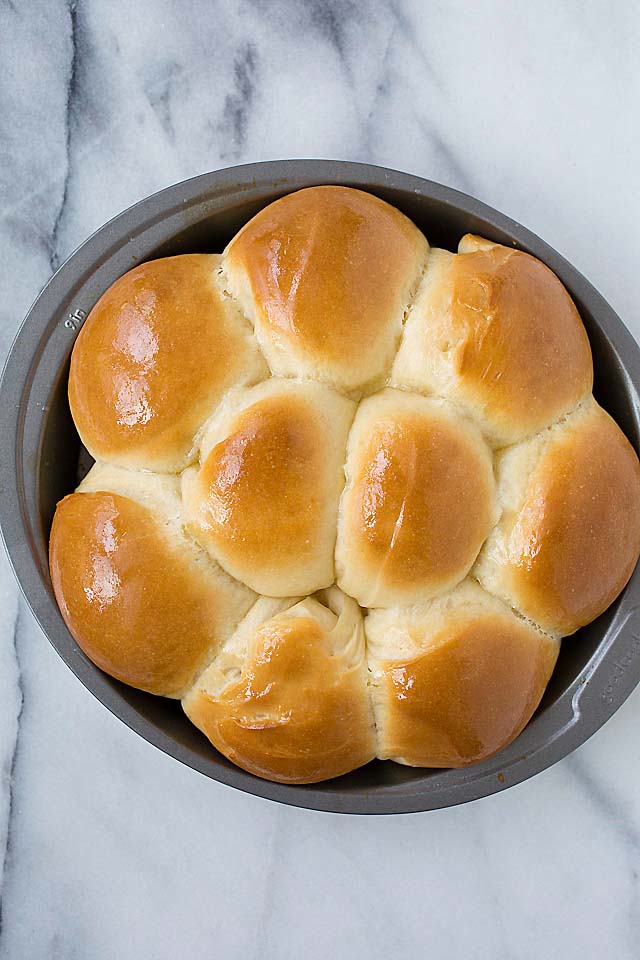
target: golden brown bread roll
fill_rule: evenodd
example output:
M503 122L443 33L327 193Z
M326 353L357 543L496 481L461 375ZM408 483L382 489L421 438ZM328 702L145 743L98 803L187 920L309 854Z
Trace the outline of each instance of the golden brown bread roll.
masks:
M503 511L501 520L488 539L478 563L477 574L484 586L551 632L566 636L596 618L612 603L627 582L637 562L640 537L640 467L635 452L615 422L591 398L567 418L525 443L505 451L499 460L499 485Z
M341 504L336 559L339 586L364 606L372 607L409 604L449 589L465 577L498 516L491 453L477 428L454 413L448 404L398 390L386 389L360 403L349 439L346 467L347 482Z
M356 406L324 384L272 378L250 389L236 393L206 431L202 446L202 467L188 469L183 476L183 494L185 517L191 532L224 569L259 592L274 596L309 593L330 585L334 579L334 550L338 504L344 481L343 467L347 435Z
M72 354L69 389L71 411L81 439L93 457L127 466L170 472L183 468L193 453L195 434L231 386L253 383L269 374L250 331L236 305L224 293L219 279L220 255L183 255L140 264L113 284L95 305L80 332Z
M253 774L286 783L313 782L339 776L369 762L375 755L375 730L368 692L362 616L357 604L334 587L319 596L298 601L262 599L256 603L227 645L197 681L182 703L186 714L226 757Z
M50 564L53 586L67 626L88 657L109 674L133 686L159 695L179 697L222 642L228 638L255 595L246 587L230 579L181 532L179 488L177 479L131 472L117 467L96 465L75 493L64 498L57 507L50 538Z
M392 384L444 397L460 406L480 426L490 443L498 447L515 442L543 428L572 408L591 391L593 378L590 346L578 312L562 283L544 264L527 254L470 236L462 238L457 256L445 250L431 250L424 282L407 318L403 338L392 372Z
M403 609L371 610L365 621L374 708L378 737L378 757L414 766L457 767L483 760L505 747L520 733L538 706L556 662L560 642L513 615L506 606L468 579L451 593L430 602Z
M99 463L56 511L50 541L51 576L62 614L83 651L104 670L136 688L181 699L186 713L227 758L259 776L289 783L313 782L346 773L376 756L414 765L458 766L483 760L513 740L538 706L557 656L560 639L599 615L623 589L640 554L640 465L620 430L591 397L592 371L588 340L575 307L558 278L531 256L470 235L461 239L458 254L433 249L405 216L373 196L343 187L317 187L291 194L261 211L233 238L223 256L190 254L142 264L116 282L93 308L73 351L68 395L78 431Z
M335 186L307 188L279 199L258 213L233 239L223 255L228 288L254 323L256 336L273 372L278 375L301 376L327 381L340 389L357 392L381 384L389 369L401 334L404 313L416 288L427 257L428 243L414 224L393 207L366 192Z

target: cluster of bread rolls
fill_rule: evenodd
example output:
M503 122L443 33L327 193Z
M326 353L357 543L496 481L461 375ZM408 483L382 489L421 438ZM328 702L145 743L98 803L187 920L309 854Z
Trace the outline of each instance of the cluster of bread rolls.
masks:
M457 253L432 248L414 224L390 204L358 190L323 185L290 194L265 207L233 238L222 255L184 255L143 263L116 281L95 305L78 336L71 359L69 399L77 431L96 463L77 490L58 504L50 539L51 580L65 621L83 651L105 672L144 691L180 699L187 715L226 757L257 776L289 783L313 782L344 774L376 757L416 766L447 767L479 762L509 744L533 716L553 670L561 639L604 612L629 579L640 552L640 466L630 443L592 396L592 359L586 332L567 290L547 267L527 254L472 236L463 236Z

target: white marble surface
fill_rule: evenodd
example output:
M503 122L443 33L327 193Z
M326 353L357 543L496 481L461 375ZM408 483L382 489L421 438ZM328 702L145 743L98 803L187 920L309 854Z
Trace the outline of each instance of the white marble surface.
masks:
M640 9L634 0L538 0L298 2L294 0L142 0L129 4L95 0L0 0L0 360L37 290L72 249L100 224L132 202L175 181L230 163L280 157L338 157L376 162L430 177L477 195L535 230L584 271L640 337L637 303L640 140L638 130ZM536 779L488 800L437 813L387 818L339 817L282 807L226 789L177 764L137 738L84 690L50 648L21 599L0 548L0 956L1 960L201 956L227 958L521 958L637 958L640 948L640 689L586 746Z

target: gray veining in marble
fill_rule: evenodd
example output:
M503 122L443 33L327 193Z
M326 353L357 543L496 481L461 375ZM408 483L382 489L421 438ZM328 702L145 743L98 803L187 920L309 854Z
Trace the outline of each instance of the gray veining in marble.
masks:
M227 164L279 157L318 156L363 160L404 169L473 193L534 229L584 271L640 337L636 268L640 260L639 7L630 0L526 3L522 0L325 0L139 0L134 5L97 0L0 0L0 360L4 356L26 310L48 276L89 233L129 204L173 182ZM635 693L608 725L577 753L527 784L463 808L401 818L342 818L278 807L207 781L149 747L110 715L84 690L49 647L22 601L0 549L0 960L204 956L231 958L473 958L636 958L640 939L640 693Z

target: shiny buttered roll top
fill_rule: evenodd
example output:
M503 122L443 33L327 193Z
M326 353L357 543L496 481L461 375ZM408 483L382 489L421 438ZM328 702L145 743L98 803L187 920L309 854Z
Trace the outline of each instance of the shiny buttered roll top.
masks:
M252 322L256 337L274 375L324 380L343 392L372 390L385 382L402 334L404 318L426 265L428 245L422 233L399 211L370 194L351 189L325 186L299 191L274 202L255 216L229 244L223 258L227 287Z
M49 540L52 583L63 616L78 645L96 665L119 680L151 693L180 699L188 717L226 758L257 776L288 783L315 782L347 773L376 757L414 766L448 767L480 762L510 743L533 716L553 671L561 640L601 614L624 589L640 553L640 465L622 431L591 396L593 373L588 339L574 303L556 276L532 256L470 235L462 238L457 253L432 248L411 220L375 196L349 188L322 186L295 192L266 207L239 231L221 255L190 254L143 263L115 282L95 305L77 339L70 364L69 399L77 430L96 463L77 490L58 504Z
M576 307L559 279L541 262L527 254L467 235L460 242L458 255L441 250L432 251L425 280L407 318L403 340L394 363L391 379L392 385L447 398L478 424L488 441L497 448L514 443L548 426L590 394L593 381L592 361L588 339Z
M69 383L70 410L83 443L94 458L136 469L176 472L196 458L195 439L199 429L230 388L263 380L269 372L240 310L224 291L219 275L220 255L185 255L143 263L119 279L98 301L78 336L72 355Z
M53 586L64 617L78 644L97 665L116 678L151 693L180 698L223 640L231 635L238 620L249 608L256 596L246 586L230 579L182 529L178 479L136 472L104 464L95 465L76 492L58 503L50 538L50 564Z
M347 438L356 405L324 384L283 379L273 377L251 388L235 392L203 435L200 466L187 469L182 478L184 518L190 532L226 570L258 592L272 597L306 594L331 585L334 580L334 548L338 507L344 480L344 463Z
M284 782L313 782L344 774L376 757L374 716L368 690L362 611L356 602L335 587L303 600L260 598L240 625L232 638L197 681L183 703L187 715L223 754L250 773Z

